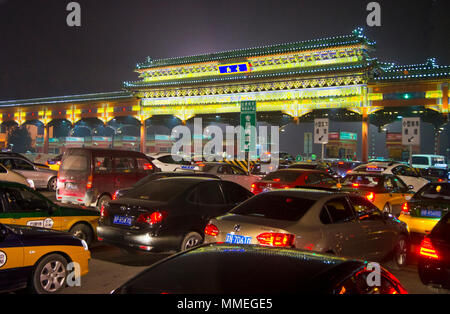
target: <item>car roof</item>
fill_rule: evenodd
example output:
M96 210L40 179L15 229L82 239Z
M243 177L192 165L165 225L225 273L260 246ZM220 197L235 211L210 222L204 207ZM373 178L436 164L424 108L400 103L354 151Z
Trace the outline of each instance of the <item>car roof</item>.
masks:
M346 177L348 176L355 175L359 176L363 175L372 176L383 176L381 177L390 176L394 176L396 175L386 173L378 172L365 172L361 171L359 172L351 172L346 175Z
M303 188L281 189L272 190L258 194L259 195L276 195L285 196L298 197L305 198L313 200L317 200L334 195L346 195L346 192L340 192L334 189L321 189L309 188L305 187Z
M216 181L220 181L220 179L216 178L208 177L204 177L198 176L200 177L180 176L177 176L173 177L168 177L160 178L154 181L156 181L169 180L182 182L185 183L193 182L193 183L197 182Z
M271 173L278 172L297 172L304 173L302 172L313 173L322 173L320 174L327 173L323 170L315 169L311 169L293 168L286 168L282 169L279 169Z

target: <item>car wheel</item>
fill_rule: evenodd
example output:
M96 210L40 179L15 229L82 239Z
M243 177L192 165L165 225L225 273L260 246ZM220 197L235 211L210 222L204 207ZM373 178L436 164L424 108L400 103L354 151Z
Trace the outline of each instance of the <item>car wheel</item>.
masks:
M48 294L57 293L61 291L66 285L67 267L67 263L66 259L62 256L58 254L51 254L42 259L38 264L35 269L32 276L31 288L32 292L40 294Z
M111 197L108 195L103 195L98 201L97 206L97 210L101 211L100 210L101 208L104 203L107 202L111 201Z
M55 192L57 188L57 177L52 177L48 182L47 189L50 191Z
M189 232L184 238L181 245L181 251L184 251L192 248L202 244L203 240L202 236L196 232Z
M390 204L388 203L386 203L383 208L383 212L389 213L392 214L392 208Z
M79 223L75 225L69 230L69 234L70 233L76 237L86 242L89 247L92 242L94 237L94 235L92 229L88 226L84 224L80 223Z
M409 250L409 243L407 237L403 235L401 235L397 240L397 241L392 254L392 259L389 264L390 268L398 270L404 267L407 263L408 254Z

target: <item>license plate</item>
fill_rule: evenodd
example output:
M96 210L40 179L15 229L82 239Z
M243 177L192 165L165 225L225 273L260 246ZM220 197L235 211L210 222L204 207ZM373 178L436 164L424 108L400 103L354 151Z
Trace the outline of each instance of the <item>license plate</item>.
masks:
M436 218L440 218L442 214L442 212L438 210L421 210L421 216L428 217Z
M65 186L65 188L69 190L73 190L77 189L77 185L72 183L66 183Z
M132 220L132 218L131 217L121 216L116 216L118 215L114 216L113 223L116 224L122 225L131 226Z
M227 243L236 244L251 244L251 237L244 236L231 234L227 234L225 242Z

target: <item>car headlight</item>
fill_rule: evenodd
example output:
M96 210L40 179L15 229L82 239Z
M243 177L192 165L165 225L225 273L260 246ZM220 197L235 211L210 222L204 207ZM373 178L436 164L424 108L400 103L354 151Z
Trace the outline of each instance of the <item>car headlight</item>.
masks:
M29 184L30 188L35 189L34 181L30 179L26 179L27 183Z
M89 250L88 245L85 240L81 240L82 245L86 251Z

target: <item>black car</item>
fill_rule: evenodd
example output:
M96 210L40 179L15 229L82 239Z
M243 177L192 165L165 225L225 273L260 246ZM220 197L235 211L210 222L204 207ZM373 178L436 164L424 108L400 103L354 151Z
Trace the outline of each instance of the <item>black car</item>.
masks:
M316 253L304 250L232 244L208 244L167 258L153 265L136 276L114 291L115 294L159 294L163 293L174 294L286 294L309 293L344 294L396 294L407 293L405 289L395 277L381 267L380 286L369 286L367 278L372 271L366 267L367 263L361 261L341 258L330 255Z
M416 169L420 172L421 176L428 180L432 182L448 182L450 178L449 177L449 172L447 169L433 168L430 168L426 169Z
M450 289L450 213L447 213L432 230L430 234L423 239L419 250L419 255L418 270L420 278L423 284L441 288Z
M183 176L196 177L206 177L220 179L219 177L213 174L201 173L192 172L188 171L181 171L179 172L158 172L150 174L138 181L131 187L118 190L113 194L112 199L115 200L123 196L129 191L136 187L140 186L154 180L170 177L179 177Z
M341 177L345 177L351 170L362 164L362 162L356 161L336 161L332 162L330 167L335 173Z
M137 187L126 193L125 197L107 203L101 210L101 216L97 230L99 239L106 242L131 251L153 251L160 252L185 250L202 243L204 236L204 229L210 218L222 215L243 201L251 197L252 193L236 183L203 177L173 177L154 180Z

